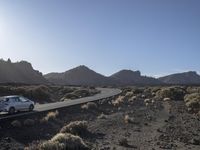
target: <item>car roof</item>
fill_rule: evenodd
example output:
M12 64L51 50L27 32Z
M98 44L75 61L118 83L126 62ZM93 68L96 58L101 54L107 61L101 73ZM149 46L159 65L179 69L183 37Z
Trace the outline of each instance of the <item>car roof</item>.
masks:
M21 97L18 95L12 95L8 96L4 96L1 98L10 98Z

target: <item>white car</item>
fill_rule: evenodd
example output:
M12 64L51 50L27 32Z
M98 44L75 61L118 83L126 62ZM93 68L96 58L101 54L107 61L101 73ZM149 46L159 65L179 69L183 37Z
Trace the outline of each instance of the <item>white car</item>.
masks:
M9 112L7 113L12 114L18 111L33 111L35 103L32 101L24 97L15 95L13 96L8 96L0 97L0 112Z

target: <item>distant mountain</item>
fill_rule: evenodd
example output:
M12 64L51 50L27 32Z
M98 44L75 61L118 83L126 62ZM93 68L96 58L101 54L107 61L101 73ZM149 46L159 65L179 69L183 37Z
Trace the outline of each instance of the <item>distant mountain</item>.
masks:
M200 75L196 74L198 73L194 71L190 71L188 72L178 73L162 77L159 78L159 80L167 84L178 84L182 85L195 84L200 84Z
M130 70L123 70L109 77L106 77L92 70L85 66L80 66L70 70L63 73L50 73L44 76L47 80L55 84L59 84L76 85L156 85L162 83L158 80L150 77L141 76L140 72L138 71L135 72Z
M140 71L124 70L122 70L116 73L109 77L119 81L118 83L121 85L157 85L162 84L162 82L156 79L151 77L143 76L141 75Z
M34 70L31 64L25 61L18 62L14 63L13 64L9 58L8 61L5 61L1 59L0 62L0 83L16 83L33 84L44 84L48 83L48 82L39 71Z
M122 70L108 77L107 77L96 72L83 65L74 68L62 73L50 73L43 76L41 72L34 70L32 66L29 62L23 61L12 63L10 59L6 61L0 58L0 83L9 83L32 84L47 84L52 83L62 85L76 85L103 86L114 85L118 86L139 85L158 85L169 84L186 85L190 84L196 85L200 85L200 76L195 71L191 71L187 72L174 74L163 77L156 79L152 77L142 76L140 71Z
M67 71L63 73L50 73L44 76L46 79L55 84L59 84L76 85L102 85L113 84L110 82L112 82L109 78L102 75L94 71L83 65L77 67Z

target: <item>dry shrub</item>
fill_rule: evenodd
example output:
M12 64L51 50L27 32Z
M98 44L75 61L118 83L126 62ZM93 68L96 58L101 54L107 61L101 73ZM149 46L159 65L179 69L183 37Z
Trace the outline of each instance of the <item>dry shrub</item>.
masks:
M46 141L42 143L37 147L40 147L36 149L41 150L64 150L65 149L65 145L62 143L60 143L56 141L57 142L53 141Z
M157 93L160 89L161 91L161 87L151 87L151 93L154 94L152 93Z
M10 95L12 94L12 90L11 87L5 86L0 86L0 94L1 96Z
M102 113L102 114L97 117L99 119L107 119L107 116L106 115Z
M171 99L167 97L162 100L164 101L170 101Z
M80 89L75 91L72 93L78 97L86 97L90 95L90 93L88 89Z
M77 99L80 97L72 93L69 93L65 95L63 99L67 100L65 99L69 100L70 98L70 100Z
M20 121L19 120L15 120L11 122L11 125L14 127L18 128L22 127L22 125Z
M90 92L90 96L95 95L101 92L100 90L94 89L90 89L89 92Z
M81 108L87 110L91 109L92 110L96 110L97 108L97 104L93 102L88 102L88 103L81 106Z
M149 99L145 99L144 102L147 103L151 103L151 100Z
M133 92L128 92L125 94L125 98L131 98L133 96Z
M88 122L86 121L74 121L65 126L59 131L62 133L70 133L76 135L84 135L84 132L85 134L88 130Z
M185 103L187 107L191 109L191 111L196 112L198 112L200 109L200 93L193 93L191 94L187 94L184 98Z
M118 106L122 103L124 102L125 98L124 96L118 96L117 99L112 102L112 103L114 106Z
M32 119L26 119L23 124L26 126L33 126L35 123L36 122Z
M53 112L50 112L41 120L45 122L56 120L57 116L58 118L59 112L57 110Z
M126 124L131 123L133 123L133 118L129 118L131 117L129 115L125 115L124 120L124 121Z
M50 140L43 143L39 146L41 150L81 150L88 149L87 145L84 142L79 136L76 136L68 133L64 134L63 133L59 133L56 135Z
M63 94L72 93L75 89L74 88L64 87L60 92Z
M132 102L136 100L137 98L137 96L133 96L127 100L130 102Z
M200 87L188 87L186 90L188 94L196 93L200 93Z
M133 94L142 94L144 91L144 89L142 88L133 88L132 90Z
M182 88L178 87L165 87L167 88L163 88L156 93L156 97L158 97L160 99L169 98L173 100L183 100L185 95L185 92Z
M39 85L41 86L36 86L30 87L26 88L28 87L23 87L26 89L24 94L22 95L31 99L34 99L36 101L42 101L40 100L45 101L43 100L48 101L50 100L50 91L49 87L48 87L44 85Z
M127 92L131 92L132 90L132 88L128 87L124 88L122 88L122 95L125 96Z

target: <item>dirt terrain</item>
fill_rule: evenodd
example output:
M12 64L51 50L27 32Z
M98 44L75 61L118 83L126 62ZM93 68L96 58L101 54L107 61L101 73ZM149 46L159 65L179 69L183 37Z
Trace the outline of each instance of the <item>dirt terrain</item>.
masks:
M39 144L54 137L64 126L74 121L87 121L87 132L80 132L83 134L78 134L87 146L89 149L100 150L98 149L105 150L115 149L124 150L128 149L151 150L167 149L178 150L186 150L190 149L195 150L200 150L200 117L197 113L189 112L183 100L165 100L157 99L153 96L149 95L145 92L136 92L131 93L124 90L121 96L116 99L104 100L94 103L90 103L83 106L73 106L66 109L59 110L55 116L45 121L40 121L49 115L47 114L41 114L37 117L33 116L30 119L34 120L34 123L27 126L24 122L27 118L22 118L18 120L22 125L17 126L13 126L13 122L9 121L1 123L0 134L1 135L0 142L0 150L13 149L38 149Z

